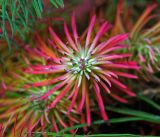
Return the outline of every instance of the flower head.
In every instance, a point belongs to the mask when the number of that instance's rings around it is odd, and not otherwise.
[[[123,54],[117,53],[118,49],[126,48],[126,45],[120,43],[128,38],[128,34],[120,34],[112,37],[106,40],[104,40],[106,32],[110,27],[110,24],[106,21],[101,24],[100,28],[96,31],[94,28],[96,24],[96,15],[92,16],[91,20],[86,33],[80,37],[78,35],[75,21],[75,17],[76,16],[72,15],[71,20],[72,31],[73,35],[70,33],[66,23],[64,21],[64,29],[66,36],[67,42],[65,43],[58,37],[54,30],[50,26],[49,31],[51,35],[51,39],[48,39],[48,44],[55,50],[53,50],[46,45],[38,35],[36,41],[38,46],[32,50],[42,57],[46,60],[46,64],[44,65],[41,64],[29,66],[25,71],[26,73],[39,74],[50,74],[47,80],[40,82],[36,82],[30,85],[35,87],[53,84],[55,86],[49,90],[41,96],[41,100],[44,100],[48,98],[58,90],[60,90],[59,93],[48,107],[50,109],[55,107],[61,100],[64,97],[71,100],[70,106],[68,108],[68,113],[71,111],[76,102],[78,104],[77,108],[80,113],[84,107],[86,108],[87,120],[88,124],[91,125],[91,119],[90,108],[92,101],[96,98],[100,111],[101,115],[104,120],[109,119],[105,111],[103,100],[101,95],[103,90],[113,98],[121,102],[126,103],[127,101],[123,98],[117,95],[120,90],[120,94],[123,92],[133,97],[135,94],[127,88],[124,84],[120,82],[120,77],[133,78],[137,78],[137,76],[128,73],[123,71],[130,69],[139,69],[136,62],[128,61],[127,62],[127,58],[131,56],[131,54]],[[112,93],[111,87],[116,88],[118,92]],[[94,36],[94,31],[97,33]]]

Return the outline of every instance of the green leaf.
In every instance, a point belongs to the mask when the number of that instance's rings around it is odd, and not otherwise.
[[[114,118],[110,119],[107,121],[102,120],[98,120],[93,122],[92,125],[99,125],[105,123],[120,123],[132,121],[136,121],[143,120],[142,118],[136,117],[125,117],[121,118]],[[67,132],[74,129],[81,128],[88,125],[86,124],[88,123],[83,123],[85,124],[80,124],[73,126],[60,130],[61,131],[57,134],[59,135],[64,134],[62,133]],[[53,135],[51,134],[53,133],[49,132],[50,135]]]
[[[42,6],[42,4],[40,0],[36,1],[38,0],[32,0],[33,3],[32,3],[34,7],[36,13],[39,18],[41,18]]]
[[[157,56],[158,60],[160,60],[160,55]]]
[[[26,29],[27,27],[27,25],[24,19],[20,13],[17,13],[17,15],[20,21],[20,24],[21,22]],[[21,23],[19,26],[20,28]]]
[[[137,95],[137,97],[145,102],[151,106],[158,110],[160,110],[160,105],[154,102],[154,101],[147,97],[143,95]]]
[[[51,3],[57,8],[58,8],[58,6],[56,2],[54,1],[56,0],[50,0]]]
[[[43,9],[41,0],[37,0],[39,1],[37,2],[40,10],[42,12]]]
[[[121,108],[107,107],[106,109],[108,110],[122,114],[131,115],[131,116],[143,118],[146,122],[147,121],[154,123],[160,124],[160,116],[158,115],[151,114],[146,112],[140,111],[135,110],[126,108]]]
[[[14,35],[14,32],[16,28],[15,19],[16,21],[15,17],[16,13],[16,1],[11,1],[11,5],[12,17],[11,18],[13,29],[12,35]]]
[[[60,5],[60,7],[64,8],[64,5],[63,0],[50,0],[50,1],[57,9]]]
[[[64,5],[63,0],[56,0],[56,1],[59,6],[64,8]]]
[[[5,12],[6,14],[6,16],[10,24],[11,29],[12,33],[12,37],[14,34],[14,28],[13,23],[9,16],[7,11]]]

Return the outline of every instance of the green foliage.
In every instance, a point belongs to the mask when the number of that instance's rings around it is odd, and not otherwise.
[[[31,24],[33,24],[36,20],[38,18],[42,18],[43,9],[45,5],[46,0],[43,1],[41,0],[2,0],[0,2],[0,24],[1,28],[0,29],[2,32],[0,35],[0,39],[1,38],[5,39],[8,43],[9,47],[14,44],[13,37],[18,33],[21,37],[22,39],[26,38],[24,34],[29,31]],[[51,4],[55,7],[57,8],[60,7],[64,7],[64,5],[63,0],[50,0]]]

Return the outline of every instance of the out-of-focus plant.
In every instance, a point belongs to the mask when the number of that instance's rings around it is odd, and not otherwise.
[[[34,133],[39,132],[45,135],[45,131],[50,132],[58,132],[59,129],[66,128],[75,124],[73,123],[79,123],[81,122],[78,117],[79,115],[74,107],[72,108],[71,112],[68,116],[67,111],[68,111],[67,107],[71,101],[62,99],[58,105],[52,109],[47,109],[47,107],[60,91],[58,90],[53,94],[48,99],[43,101],[39,99],[40,97],[53,87],[53,85],[51,86],[33,87],[29,88],[25,85],[45,79],[46,76],[39,76],[41,75],[34,76],[27,74],[23,73],[22,68],[27,64],[29,65],[31,60],[24,56],[25,52],[19,61],[13,65],[10,61],[12,57],[5,61],[8,66],[6,67],[11,67],[12,69],[7,70],[6,73],[2,73],[0,89],[1,93],[0,106],[0,123],[2,123],[3,127],[7,127],[3,131],[3,135],[7,136],[11,136],[15,133],[15,136],[22,136],[28,135],[30,136]],[[36,56],[32,56],[30,53],[30,57],[36,61],[44,61],[39,58],[36,60]]]
[[[147,81],[153,80],[158,82],[159,81],[154,79],[154,73],[159,71],[160,69],[160,22],[155,23],[151,23],[151,25],[148,25],[150,22],[155,20],[155,18],[159,18],[160,17],[155,14],[151,14],[152,11],[156,8],[156,4],[147,7],[146,9],[134,24],[131,14],[130,9],[124,10],[124,3],[122,2],[118,5],[117,9],[117,13],[114,26],[113,25],[112,33],[113,35],[126,32],[129,33],[129,38],[126,43],[129,45],[129,49],[125,51],[128,52],[128,50],[133,53],[132,59],[138,62],[142,69],[137,72],[139,72],[139,76],[143,78]]]
[[[74,123],[80,123],[79,120],[76,110],[72,109],[72,114],[70,115],[66,115],[67,113],[67,107],[70,103],[68,101],[62,100],[61,101],[55,108],[49,110],[48,111],[46,106],[47,106],[50,101],[48,100],[46,101],[32,100],[35,96],[35,98],[44,93],[50,88],[46,87],[41,87],[43,88],[39,88],[31,90],[27,90],[23,92],[14,92],[10,89],[7,96],[5,99],[0,98],[1,110],[0,121],[5,125],[7,124],[6,122],[13,113],[14,116],[8,124],[8,128],[6,134],[7,135],[8,134],[12,135],[12,130],[16,130],[16,135],[18,135],[22,134],[22,136],[26,134],[30,134],[31,135],[33,133],[40,132],[43,134],[46,130],[52,132],[58,132],[59,129],[67,128],[69,126],[73,126]],[[55,94],[50,97],[51,100],[54,99]],[[16,126],[14,126],[13,122],[16,122]]]
[[[2,0],[0,4],[0,27],[1,25],[0,32],[0,38],[2,38],[6,40],[9,46],[10,48],[10,46],[15,44],[14,37],[21,36],[21,38],[23,38],[25,37],[27,32],[29,32],[31,28],[30,27],[36,20],[42,18],[43,14],[41,13],[46,10],[45,9],[47,5],[52,5],[56,7],[56,8],[60,7],[64,7],[64,5],[63,0],[49,0],[51,1],[45,0],[6,0]]]

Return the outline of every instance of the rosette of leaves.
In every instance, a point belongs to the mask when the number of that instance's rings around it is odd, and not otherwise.
[[[99,25],[95,15],[93,15],[90,20],[88,27],[80,37],[77,28],[75,14],[73,13],[71,17],[71,22],[72,34],[68,27],[66,22],[64,20],[64,32],[66,37],[62,36],[58,36],[54,30],[50,26],[49,29],[50,34],[48,37],[48,43],[47,45],[39,35],[34,39],[36,44],[34,48],[28,50],[28,53],[38,55],[39,57],[44,59],[44,63],[31,63],[28,67],[24,68],[24,72],[29,74],[40,75],[48,75],[48,79],[46,79],[32,83],[27,87],[37,87],[49,85],[56,85],[51,89],[49,90],[41,96],[41,100],[45,100],[47,99],[58,90],[60,90],[60,92],[48,107],[48,109],[54,108],[62,99],[71,100],[70,106],[68,108],[68,113],[70,113],[70,110],[78,103],[77,109],[80,114],[84,109],[86,112],[86,119],[89,126],[91,125],[91,108],[96,101],[100,110],[100,114],[103,120],[109,120],[105,110],[105,103],[104,105],[105,98],[102,97],[103,94],[123,103],[127,103],[127,99],[123,98],[123,94],[127,94],[129,96],[135,96],[135,93],[131,91],[127,85],[123,84],[124,80],[123,78],[134,79],[138,77],[129,73],[128,74],[128,70],[135,70],[140,68],[135,61],[131,61],[126,58],[133,56],[129,53],[121,54],[116,53],[119,49],[123,49],[128,46],[121,43],[128,38],[128,34],[120,34],[112,37],[108,39],[106,39],[107,32],[110,28],[110,24],[106,21],[102,22]]]
[[[23,136],[27,135],[32,136],[32,134],[36,134],[38,132],[45,135],[45,132],[57,132],[61,129],[71,126],[75,123],[81,123],[77,116],[79,116],[74,106],[72,109],[70,115],[67,115],[67,107],[71,102],[66,100],[61,100],[59,105],[58,105],[53,109],[48,110],[47,107],[55,97],[60,91],[57,90],[48,100],[43,101],[39,99],[39,98],[54,86],[30,87],[25,86],[26,84],[30,84],[35,82],[44,80],[48,76],[43,76],[37,75],[36,77],[32,75],[23,73],[22,67],[24,67],[28,64],[29,65],[34,58],[34,62],[39,62],[43,63],[43,60],[29,53],[29,58],[27,58],[25,52],[22,53],[17,51],[14,51],[15,54],[11,54],[10,56],[4,52],[3,56],[5,61],[5,65],[1,71],[0,86],[0,92],[1,96],[0,103],[0,122],[2,125],[2,131],[1,136],[12,136],[13,134],[16,136]],[[69,131],[73,133],[73,130]],[[26,48],[27,50],[27,45]]]
[[[31,88],[24,87],[25,83],[31,83],[38,80],[45,79],[40,76],[34,77],[27,75],[23,75],[23,76],[16,73],[12,72],[9,76],[6,86],[5,96],[0,99],[0,108],[1,106],[0,113],[0,123],[1,123],[5,126],[7,125],[6,131],[4,131],[3,135],[8,135],[10,136],[14,134],[23,136],[27,134],[31,136],[33,134],[39,132],[42,134],[44,133],[45,135],[45,131],[49,132],[58,132],[59,130],[60,129],[69,127],[67,126],[71,126],[75,123],[80,123],[79,119],[78,118],[78,113],[77,113],[75,108],[72,108],[71,113],[70,115],[67,115],[67,106],[69,106],[70,102],[66,100],[61,100],[59,104],[53,109],[48,110],[47,107],[59,92],[58,90],[47,100],[43,101],[38,99],[42,96],[42,95],[52,88],[54,88],[52,86],[34,87],[29,87]],[[10,118],[9,123],[8,122],[8,118],[9,120]]]

